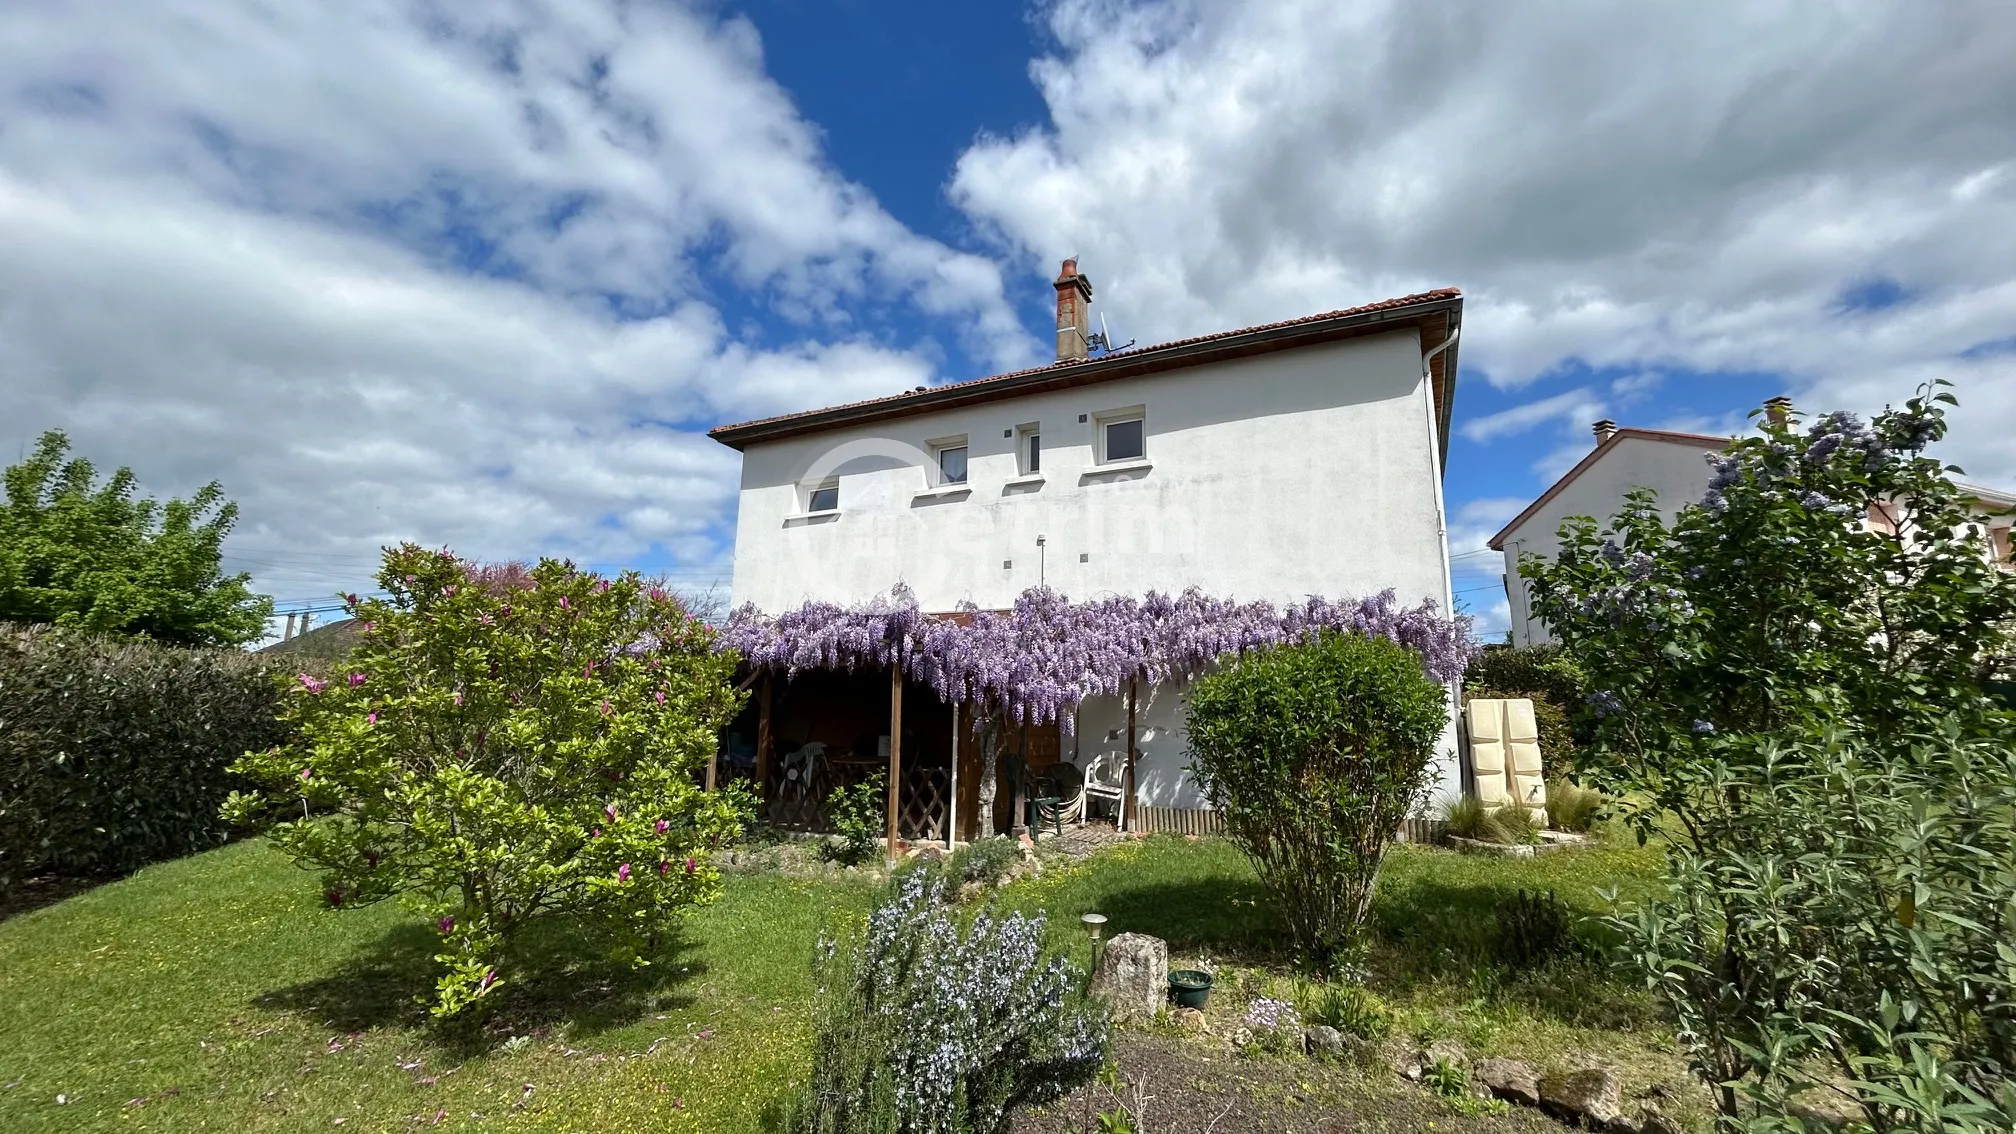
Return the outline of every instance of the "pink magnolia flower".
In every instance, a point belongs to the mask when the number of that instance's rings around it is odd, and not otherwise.
[[[484,994],[497,983],[496,969],[493,967],[488,969],[476,988],[479,995]]]
[[[649,589],[648,594],[652,601],[663,601],[665,597],[665,592],[660,588],[654,586]]]
[[[439,930],[444,936],[452,933],[456,924],[456,918],[452,915],[447,915],[442,917],[437,920],[437,926]]]
[[[499,610],[499,616],[509,618],[513,612],[511,605],[505,604]]]
[[[665,834],[669,829],[669,821],[661,818],[655,822],[655,831],[659,834]]]
[[[327,688],[327,682],[318,679],[307,673],[299,673],[297,677],[302,687],[310,694],[319,694]]]
[[[563,595],[559,600],[559,607],[563,610],[571,610],[571,604],[569,598]]]
[[[491,615],[487,613],[479,614],[479,624],[486,626],[494,625],[494,620]]]
[[[367,714],[367,724],[374,725],[378,722],[378,714],[374,711]]]
[[[367,678],[365,674],[352,672],[348,677],[348,683],[351,688],[359,687],[366,683]]]
[[[689,856],[685,859],[684,868],[686,874],[691,875],[695,873],[696,869],[696,863],[694,858]]]
[[[598,580],[594,588],[597,593],[606,593],[609,589],[609,584],[607,580]]]
[[[591,660],[584,668],[583,674],[584,678],[591,677],[594,671],[595,663]]]
[[[353,592],[344,596],[346,605],[354,608],[359,603],[359,596]]]
[[[457,707],[461,707],[463,703],[463,694],[459,692],[455,692],[452,696],[453,704]]]
[[[654,694],[656,702],[661,706],[665,703],[666,697],[665,693],[663,691],[659,691]]]
[[[591,829],[591,839],[598,839],[603,835],[599,826]]]
[[[619,866],[617,873],[618,882],[625,883],[629,880],[631,873],[631,866],[627,862]]]
[[[458,589],[457,585],[453,584],[444,585],[442,593],[446,597],[452,597],[457,593]]]
[[[670,865],[669,861],[662,860],[658,865],[658,872],[661,877],[665,876],[669,873]]]
[[[603,700],[600,705],[600,710],[604,716],[608,716],[613,715],[613,710],[609,701]]]
[[[300,773],[299,777],[304,783],[312,778],[312,769],[304,768]]]

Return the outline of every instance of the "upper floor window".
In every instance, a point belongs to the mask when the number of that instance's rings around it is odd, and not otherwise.
[[[839,506],[839,488],[837,480],[829,480],[811,489],[808,494],[807,512],[836,511]]]
[[[1145,457],[1145,422],[1143,416],[1136,412],[1100,418],[1101,462],[1106,463],[1141,459]]]
[[[1028,424],[1017,428],[1016,449],[1018,461],[1018,472],[1025,476],[1041,473],[1041,459],[1042,441],[1039,424]]]
[[[937,443],[931,446],[941,485],[962,485],[967,482],[968,470],[968,449],[964,438]]]

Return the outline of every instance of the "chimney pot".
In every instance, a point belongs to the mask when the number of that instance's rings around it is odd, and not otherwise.
[[[1057,298],[1057,361],[1083,360],[1088,356],[1089,334],[1089,306],[1093,292],[1089,279],[1077,272],[1077,261],[1074,257],[1063,260],[1059,276],[1053,285]]]
[[[1605,442],[1618,431],[1618,426],[1613,420],[1605,418],[1594,422],[1592,426],[1592,431],[1599,445]]]
[[[1782,424],[1786,422],[1792,409],[1792,401],[1788,396],[1780,395],[1764,401],[1764,407],[1768,420],[1775,424]]]

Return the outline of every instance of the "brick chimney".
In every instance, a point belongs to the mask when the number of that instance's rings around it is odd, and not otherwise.
[[[1592,431],[1599,446],[1610,439],[1617,432],[1618,426],[1612,419],[1602,419],[1593,423]]]
[[[1093,292],[1088,278],[1078,273],[1076,258],[1063,260],[1060,274],[1054,283],[1057,296],[1057,332],[1056,355],[1058,361],[1086,359],[1088,353],[1089,307]]]
[[[1788,396],[1780,395],[1767,400],[1763,404],[1768,420],[1775,424],[1782,424],[1786,422],[1793,405],[1792,401]]]

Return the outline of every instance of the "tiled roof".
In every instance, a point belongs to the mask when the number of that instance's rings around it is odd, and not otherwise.
[[[898,394],[716,427],[708,435],[738,449],[746,442],[840,425],[924,412],[1023,392],[1029,386],[1048,387],[1052,378],[1064,386],[1190,364],[1181,357],[1203,346],[1323,324],[1362,321],[1382,313],[1401,312],[1422,317],[1444,315],[1444,326],[1452,325],[1461,306],[1461,292],[1454,288],[1444,288],[1350,308],[1131,349],[1080,360],[1065,360],[1027,369],[909,391]],[[1440,359],[1435,360],[1444,374],[1454,374]],[[1159,356],[1170,358],[1167,366],[1155,365]],[[1447,362],[1453,363],[1455,351],[1452,345]],[[1438,387],[1438,402],[1446,403]]]

